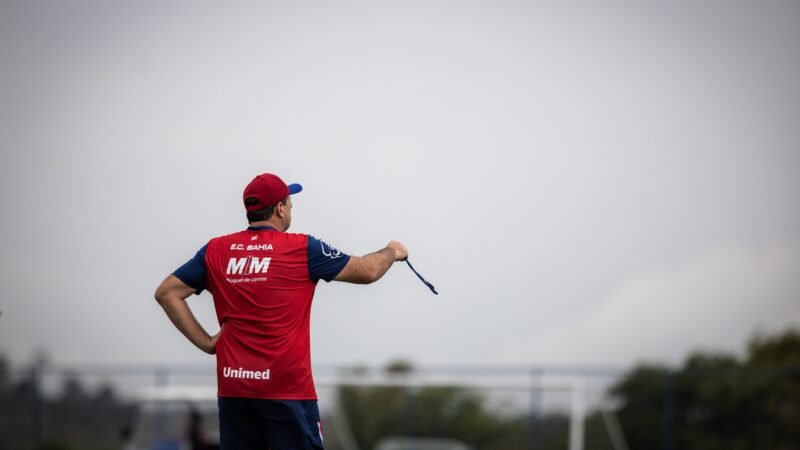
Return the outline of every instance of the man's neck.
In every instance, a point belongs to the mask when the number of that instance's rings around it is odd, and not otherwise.
[[[284,232],[285,230],[279,222],[272,220],[265,221],[251,222],[249,224],[250,227],[265,227],[265,226],[274,228],[279,231]]]

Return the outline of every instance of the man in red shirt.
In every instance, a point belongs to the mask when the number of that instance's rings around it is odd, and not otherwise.
[[[317,400],[311,369],[309,327],[311,306],[317,282],[321,279],[366,284],[379,280],[395,261],[402,261],[409,254],[400,242],[391,241],[385,248],[362,257],[351,256],[310,235],[286,233],[291,223],[292,200],[290,196],[303,190],[299,184],[286,185],[277,175],[266,173],[258,176],[245,188],[243,198],[250,227],[245,230],[211,239],[194,257],[166,278],[156,290],[155,297],[173,323],[192,343],[205,352],[217,355],[218,402],[220,423],[220,442],[222,450],[259,449],[283,450],[294,449],[322,449],[322,437]],[[221,330],[211,337],[195,319],[186,302],[188,297],[206,289],[211,292]]]

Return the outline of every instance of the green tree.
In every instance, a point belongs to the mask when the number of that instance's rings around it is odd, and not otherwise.
[[[60,395],[55,397],[44,395],[40,388],[35,388],[37,384],[33,369],[19,371],[14,375],[10,370],[8,361],[0,354],[0,449],[26,450],[37,448],[36,439],[41,439],[40,448],[56,450],[81,449],[106,449],[119,447],[119,430],[131,415],[131,406],[118,400],[110,386],[103,386],[96,392],[86,389],[80,382],[76,375],[67,377],[64,381]],[[34,431],[38,428],[40,435],[36,437]]]
[[[672,448],[692,450],[739,449],[800,449],[800,368],[800,333],[794,329],[774,336],[756,337],[750,343],[746,357],[742,361],[730,355],[702,353],[691,355],[680,370],[671,371],[664,367],[646,366],[636,368],[611,389],[621,401],[621,407],[618,413],[629,444],[633,449],[647,449],[662,448],[671,443]]]
[[[345,386],[339,389],[340,402],[353,427],[353,434],[361,449],[372,449],[380,438],[390,436],[442,437],[458,439],[477,448],[504,450],[529,448],[530,422],[526,415],[499,415],[487,409],[484,398],[472,390],[458,387],[426,387],[418,388]],[[414,367],[402,360],[388,365],[385,371],[396,376],[412,373]]]
[[[664,393],[668,386],[667,376],[669,372],[665,367],[649,365],[636,368],[612,389],[614,395],[622,398],[623,405],[618,414],[624,430],[626,439],[632,449],[655,449],[660,447],[659,437],[662,436],[663,425],[665,420]]]

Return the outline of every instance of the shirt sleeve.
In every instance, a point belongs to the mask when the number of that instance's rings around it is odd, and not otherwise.
[[[197,290],[196,294],[200,294],[206,287],[206,277],[207,271],[205,263],[205,255],[207,246],[203,246],[195,255],[195,256],[172,273],[185,284]]]
[[[315,282],[321,279],[329,282],[337,276],[345,266],[349,260],[350,256],[338,250],[329,244],[321,240],[309,235],[307,247],[308,257],[308,266],[310,278]]]

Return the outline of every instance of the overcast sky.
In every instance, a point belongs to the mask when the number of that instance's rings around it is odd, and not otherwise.
[[[442,294],[434,297],[405,266],[396,265],[381,282],[368,286],[319,283],[312,318],[312,351],[315,364],[380,364],[399,356],[421,364],[631,364],[643,360],[676,363],[695,348],[741,352],[751,335],[800,325],[800,3],[793,1],[564,2],[504,1],[170,2],[0,1],[0,199],[3,213],[0,270],[0,351],[17,363],[28,361],[35,349],[44,349],[55,363],[197,362],[209,359],[181,336],[151,296],[158,283],[213,237],[246,227],[240,193],[253,176],[268,171],[305,187],[294,199],[292,231],[313,234],[352,254],[368,254],[395,238],[406,244],[416,267]],[[211,333],[217,329],[211,297],[206,292],[189,303]]]

